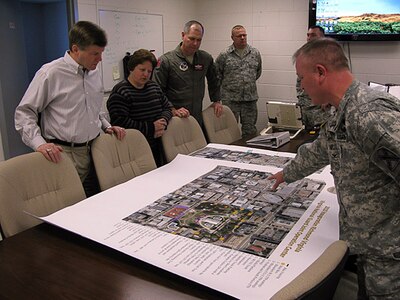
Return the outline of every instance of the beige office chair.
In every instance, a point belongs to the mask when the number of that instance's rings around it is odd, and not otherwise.
[[[24,212],[25,211],[40,217],[48,215],[60,209],[78,202],[86,198],[79,176],[72,162],[66,155],[62,154],[62,160],[58,163],[54,163],[47,160],[41,153],[36,152],[15,157],[0,163],[0,224],[5,237],[8,237],[22,231],[41,223],[39,220]]]
[[[230,144],[235,141],[241,139],[241,131],[239,127],[238,123],[233,113],[229,107],[224,105],[223,108],[223,112],[220,117],[216,117],[214,112],[214,108],[210,106],[202,112],[203,119],[204,125],[209,142],[213,143],[226,144]]]
[[[156,166],[151,149],[145,137],[140,131],[133,129],[127,129],[125,138],[122,140],[118,140],[115,135],[105,134],[100,135],[93,143],[91,148],[93,160],[100,186],[102,191],[119,184],[127,181],[139,175],[143,174],[156,168]]]
[[[166,159],[168,163],[173,160],[178,154],[189,154],[193,152],[206,146],[207,143],[201,128],[197,121],[194,117],[190,116],[188,118],[184,118],[174,117],[169,121],[168,127],[166,131],[162,137],[162,142]]]
[[[339,240],[334,242],[324,251],[320,257],[298,276],[274,295],[270,300],[280,300],[305,299],[309,300],[314,299],[332,299],[333,297],[349,253],[348,245],[343,241]]]

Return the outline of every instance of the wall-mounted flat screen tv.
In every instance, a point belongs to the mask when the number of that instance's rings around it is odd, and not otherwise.
[[[343,41],[400,41],[400,0],[309,0],[309,25],[318,25],[324,28],[326,36],[334,38]]]

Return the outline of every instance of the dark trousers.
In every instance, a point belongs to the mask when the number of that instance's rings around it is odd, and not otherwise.
[[[82,182],[83,186],[86,196],[87,197],[93,196],[101,191],[94,165],[92,157],[91,158],[89,172],[83,183]]]

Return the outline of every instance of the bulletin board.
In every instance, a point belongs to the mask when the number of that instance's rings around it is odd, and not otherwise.
[[[103,54],[103,60],[101,65],[104,88],[106,92],[111,90],[115,84],[124,79],[123,65],[122,60],[127,52],[132,53],[140,48],[152,50],[156,57],[163,55],[163,16],[161,15],[126,12],[103,10],[99,10],[99,25],[107,32],[108,43]]]

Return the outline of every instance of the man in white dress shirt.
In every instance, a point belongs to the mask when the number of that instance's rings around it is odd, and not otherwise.
[[[41,153],[50,161],[56,163],[61,160],[61,152],[66,153],[73,161],[83,184],[90,173],[94,173],[90,153],[90,146],[93,140],[99,135],[101,130],[109,134],[115,134],[119,139],[123,139],[125,135],[125,129],[117,126],[111,126],[102,113],[103,93],[103,88],[99,70],[97,66],[102,59],[102,54],[107,43],[106,33],[95,24],[85,21],[78,21],[69,32],[69,49],[64,56],[42,66],[33,79],[15,112],[15,128],[21,134],[23,142],[34,150]],[[86,193],[91,194],[84,183]]]

